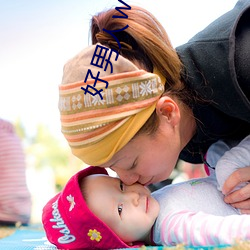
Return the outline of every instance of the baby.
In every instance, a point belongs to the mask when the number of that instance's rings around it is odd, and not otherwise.
[[[149,190],[140,184],[134,184],[130,186],[124,185],[119,178],[110,177],[105,169],[97,167],[89,167],[79,172],[70,179],[62,191],[49,201],[44,208],[42,221],[49,241],[61,249],[102,249],[131,248],[143,245],[174,245],[181,243],[191,246],[200,246],[226,244],[232,244],[237,239],[245,240],[250,238],[250,215],[243,215],[237,210],[223,201],[224,196],[219,189],[223,188],[223,181],[228,176],[221,175],[219,169],[222,164],[224,175],[226,163],[228,167],[228,174],[242,166],[246,166],[245,161],[249,163],[250,153],[250,135],[239,144],[228,151],[228,145],[221,141],[213,145],[208,151],[207,160],[210,166],[218,160],[216,167],[217,180],[211,167],[209,177],[191,180],[186,182],[167,186],[151,194]],[[227,151],[219,160],[220,153]]]

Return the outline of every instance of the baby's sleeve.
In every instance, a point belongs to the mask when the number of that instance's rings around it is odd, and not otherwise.
[[[215,169],[217,164],[219,160],[225,153],[226,152],[230,150],[232,148],[227,143],[221,140],[218,141],[210,146],[207,152],[206,157],[206,161],[209,173],[209,175],[214,177],[215,179]]]
[[[237,240],[250,240],[250,215],[237,215],[219,216],[208,214],[202,212],[182,211],[173,211],[168,213],[163,222],[161,226],[161,230],[160,234],[161,240],[161,244],[168,246],[183,243],[188,246],[205,246],[209,245],[211,246],[215,245],[217,246],[223,244],[233,244]]]
[[[224,184],[228,177],[235,171],[240,168],[250,166],[250,135],[244,139],[236,146],[225,152],[223,156],[219,159],[216,165],[215,170],[217,180],[218,184],[218,189],[221,191]],[[240,185],[235,188],[238,189],[246,185],[246,183],[241,183]]]

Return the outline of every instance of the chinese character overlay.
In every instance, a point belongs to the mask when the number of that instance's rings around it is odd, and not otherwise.
[[[103,68],[103,64],[105,59],[106,63],[104,70],[105,72],[107,69],[108,65],[110,65],[111,69],[111,73],[113,73],[113,67],[111,62],[110,61],[112,53],[115,52],[116,54],[115,61],[117,61],[119,54],[116,50],[110,49],[110,50],[109,56],[107,60],[106,58],[107,52],[109,49],[109,48],[100,45],[96,45],[96,47],[91,61],[91,65],[101,68]],[[105,51],[104,52],[104,53],[101,52]]]
[[[117,0],[128,7],[127,8],[123,7],[116,7],[115,9],[120,12],[123,16],[121,16],[113,15],[112,18],[128,18],[128,15],[121,11],[121,9],[124,9],[131,10],[131,6],[130,6],[123,1],[121,0]]]
[[[88,93],[92,95],[92,96],[96,96],[94,95],[98,94],[102,100],[103,98],[101,94],[101,92],[104,90],[102,89],[98,90],[95,88],[97,81],[100,81],[106,83],[106,87],[105,88],[109,87],[108,86],[108,82],[99,78],[100,71],[99,70],[96,77],[94,77],[91,70],[89,68],[88,71],[86,75],[84,83],[85,81],[85,84],[87,80],[90,73],[91,78],[94,79],[95,79],[94,84],[93,86],[92,86],[88,84],[86,88],[82,87],[81,88],[83,91],[84,89],[84,94]],[[90,87],[91,89],[97,91],[94,93],[90,91],[89,90]]]
[[[123,31],[129,27],[127,24],[126,26],[121,29],[117,30],[106,30],[104,27],[103,30],[104,31],[111,35],[116,41],[118,43],[119,49],[121,49],[121,45],[118,39],[113,33]]]
[[[111,73],[113,73],[113,66],[110,60],[113,52],[116,53],[115,60],[116,62],[120,53],[114,49],[110,49],[110,53],[109,54],[108,59],[106,59],[107,53],[109,49],[109,48],[100,45],[96,45],[96,47],[90,64],[97,67],[102,68],[103,68],[104,60],[106,63],[104,69],[104,71],[106,71],[108,66],[109,65],[111,69]],[[86,88],[82,87],[80,89],[84,90],[84,94],[88,93],[94,97],[98,94],[102,101],[103,97],[101,93],[103,89],[98,90],[95,88],[97,81],[100,81],[106,83],[106,88],[105,86],[106,90],[108,86],[108,82],[99,78],[100,71],[99,70],[96,77],[93,76],[92,72],[89,68],[84,82],[86,83],[87,80],[90,73],[91,79],[95,79],[93,87],[92,85],[91,87],[88,83]],[[131,8],[130,6],[123,1],[121,0],[117,0],[120,2],[126,6],[127,7],[116,7],[115,9],[122,14],[120,15],[122,16],[114,15],[113,14],[112,18],[128,18],[128,15],[123,12],[122,10],[130,10]],[[115,35],[114,33],[123,31],[129,27],[127,24],[126,26],[118,30],[107,30],[103,28],[103,32],[104,31],[111,35],[116,41],[119,47],[119,51],[121,49],[121,45],[118,39]],[[95,91],[94,93],[90,91],[89,92],[89,88]]]

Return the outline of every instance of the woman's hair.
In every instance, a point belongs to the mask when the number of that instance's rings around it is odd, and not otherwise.
[[[189,105],[191,101],[190,98],[190,94],[181,80],[181,71],[182,65],[180,60],[168,37],[167,33],[162,26],[151,13],[140,7],[132,6],[130,10],[123,10],[128,17],[126,18],[113,18],[114,15],[117,15],[117,9],[112,9],[101,12],[92,17],[91,28],[92,44],[100,43],[112,49],[118,50],[121,55],[131,61],[138,64],[147,71],[152,72],[155,68],[166,78],[165,89],[166,94],[177,97],[177,99],[185,104]],[[158,121],[156,112],[154,112],[138,133],[143,133],[152,134],[158,129]],[[121,31],[113,33],[118,39],[121,45],[121,50],[113,36],[102,30],[105,29],[110,31],[115,30],[119,30],[125,27],[127,25],[129,27]]]

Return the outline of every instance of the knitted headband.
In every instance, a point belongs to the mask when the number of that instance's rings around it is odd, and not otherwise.
[[[134,64],[122,56],[117,57],[113,51],[102,45],[98,44],[86,48],[73,58],[65,65],[62,83],[59,87],[59,107],[61,118],[62,131],[69,144],[74,155],[75,155],[88,165],[99,165],[104,163],[111,159],[114,154],[127,144],[145,123],[154,111],[157,101],[164,91],[164,87],[165,79],[158,74],[150,73],[143,70],[139,70]],[[108,67],[106,70],[102,70],[98,67],[90,64],[92,57],[97,57],[96,52],[97,46],[109,50],[111,67],[106,58]],[[87,91],[88,85],[95,86],[97,92],[91,91],[94,95]],[[94,80],[98,73],[101,80],[97,81],[96,86]],[[88,70],[91,70],[92,76],[86,77]],[[102,54],[102,59],[106,55]],[[112,75],[110,72],[112,68]],[[106,83],[108,81],[108,88]]]
[[[130,246],[125,243],[103,222],[90,211],[84,198],[79,184],[82,179],[90,175],[99,174],[109,175],[104,168],[94,167],[89,167],[80,171],[70,178],[63,190],[48,202],[43,209],[42,220],[47,237],[49,241],[60,249],[106,249],[129,248],[135,248],[140,246],[138,245]]]

